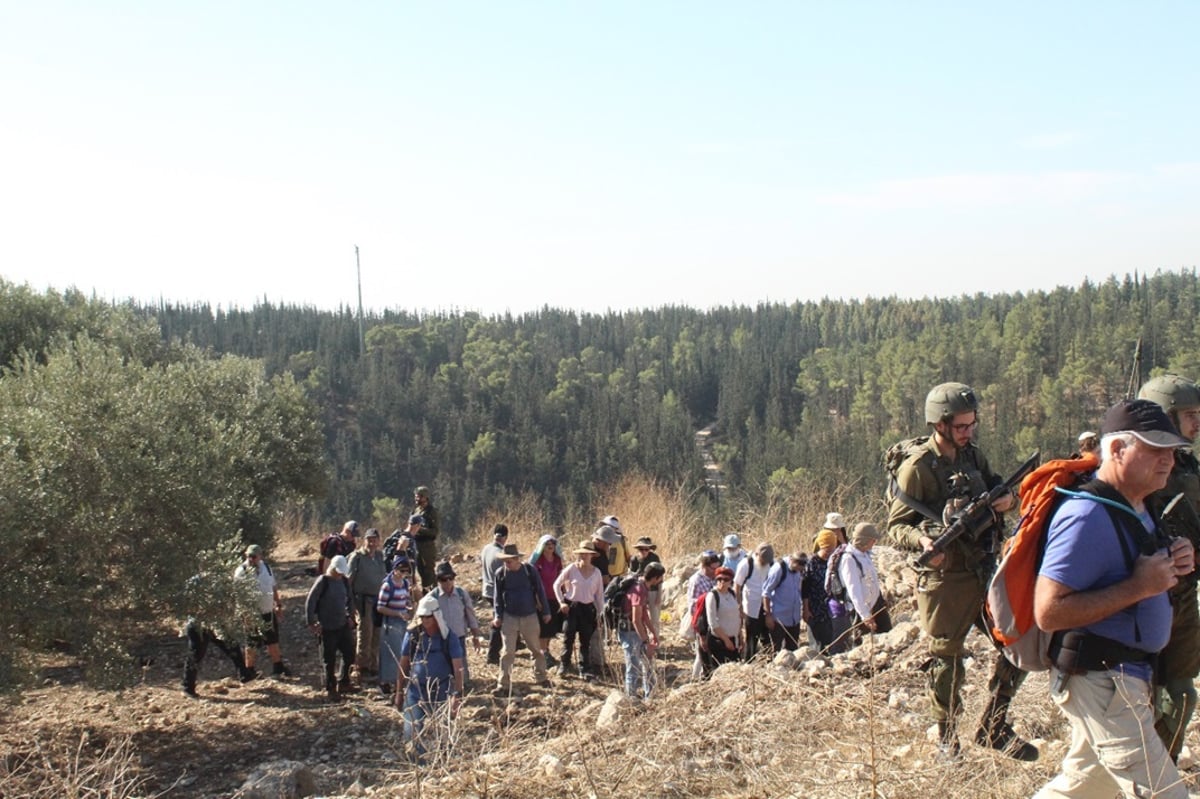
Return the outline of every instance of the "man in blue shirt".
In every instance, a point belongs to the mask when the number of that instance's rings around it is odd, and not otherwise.
[[[542,687],[549,688],[545,658],[539,645],[540,623],[550,623],[550,609],[542,582],[532,566],[522,562],[518,548],[515,544],[507,544],[501,557],[503,564],[495,571],[495,615],[491,625],[501,631],[502,643],[500,673],[494,695],[507,696],[511,689],[511,675],[519,640],[523,638],[534,659],[534,680]]]
[[[1051,520],[1034,594],[1034,618],[1041,629],[1054,633],[1050,653],[1055,663],[1051,671],[1052,696],[1072,726],[1071,747],[1062,763],[1062,771],[1036,794],[1037,799],[1107,795],[1187,797],[1188,792],[1155,729],[1150,690],[1153,660],[1169,639],[1172,615],[1167,591],[1194,569],[1194,549],[1188,540],[1161,537],[1145,504],[1146,497],[1164,486],[1174,464],[1174,448],[1189,446],[1158,404],[1145,400],[1123,401],[1108,410],[1102,427],[1101,464],[1094,480],[1066,498]]]
[[[460,638],[452,634],[441,612],[438,598],[431,594],[425,596],[418,604],[415,619],[410,625],[403,644],[399,667],[402,682],[408,683],[403,695],[403,738],[406,743],[411,743],[418,759],[428,750],[427,740],[440,738],[441,728],[432,735],[422,735],[425,719],[435,714],[442,705],[449,701],[451,718],[458,713],[464,686],[464,649]]]

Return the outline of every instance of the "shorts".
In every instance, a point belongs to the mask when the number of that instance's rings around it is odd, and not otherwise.
[[[261,614],[261,623],[256,631],[251,632],[247,637],[248,643],[255,646],[279,644],[279,626],[277,616],[272,612]]]

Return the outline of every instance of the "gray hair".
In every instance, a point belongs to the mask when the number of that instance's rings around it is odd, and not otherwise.
[[[1104,435],[1101,439],[1100,444],[1100,451],[1101,463],[1105,463],[1111,460],[1113,451],[1112,444],[1115,442],[1121,442],[1122,448],[1133,446],[1136,437],[1130,432],[1117,432]]]

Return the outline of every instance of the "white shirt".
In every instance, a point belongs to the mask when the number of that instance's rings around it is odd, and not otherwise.
[[[734,585],[740,587],[741,607],[748,618],[759,618],[762,602],[762,590],[768,574],[770,566],[766,566],[756,563],[756,555],[746,555],[738,565],[734,577]],[[753,573],[749,571],[753,564]]]
[[[273,612],[274,606],[274,595],[276,584],[271,570],[261,558],[257,566],[257,572],[255,576],[260,594],[259,601],[259,612],[264,614]],[[251,577],[249,564],[244,561],[237,569],[234,575],[236,579]]]
[[[869,618],[881,594],[879,577],[870,552],[864,552],[853,546],[847,546],[839,566],[839,575],[846,588],[848,598],[861,619]]]

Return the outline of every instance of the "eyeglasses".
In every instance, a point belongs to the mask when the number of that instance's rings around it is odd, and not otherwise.
[[[969,423],[961,424],[954,424],[950,425],[952,430],[956,433],[967,433],[975,429],[978,425],[978,420],[976,419]]]
[[[447,582],[452,581],[456,578],[453,576],[443,576],[438,578],[438,582]]]
[[[716,577],[716,582],[730,582],[730,578],[726,577],[718,577],[717,579]]]

